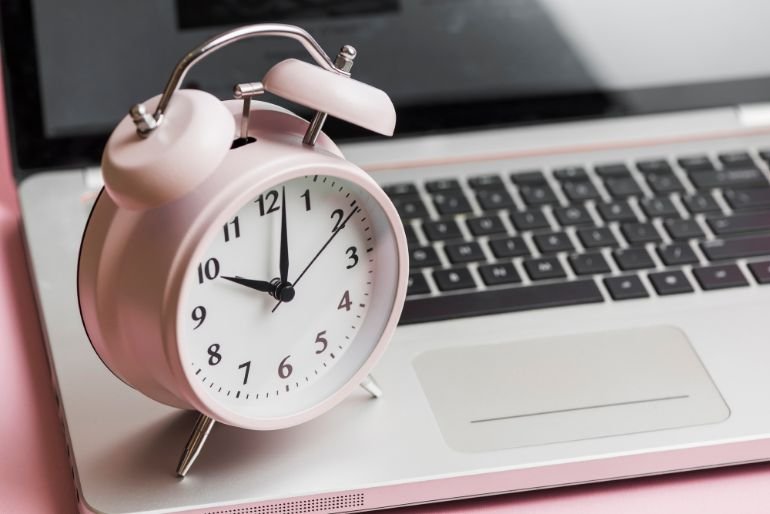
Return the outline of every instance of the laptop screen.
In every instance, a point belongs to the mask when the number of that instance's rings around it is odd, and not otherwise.
[[[199,0],[108,2],[97,0],[2,0],[3,45],[8,108],[16,152],[17,170],[22,176],[31,170],[96,164],[109,131],[133,104],[160,92],[179,57],[211,36],[243,23],[277,22],[301,25],[333,56],[341,44],[353,44],[359,52],[352,75],[389,92],[398,110],[397,135],[703,107],[766,100],[770,95],[770,59],[764,57],[770,38],[765,26],[770,7],[759,1],[652,0],[632,3],[607,0],[410,0],[217,1]],[[309,60],[299,43],[272,38],[261,38],[227,47],[193,68],[183,87],[202,88],[224,99],[231,98],[234,83],[259,81],[270,66],[287,57]],[[340,121],[326,127],[335,139],[366,137],[366,133]],[[310,114],[291,105],[301,116]]]

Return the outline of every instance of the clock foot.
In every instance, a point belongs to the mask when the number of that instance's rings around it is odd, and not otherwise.
[[[215,420],[207,416],[200,414],[196,421],[191,435],[186,445],[177,468],[177,474],[180,478],[184,478],[197,458],[210,433],[212,428],[215,423]]]
[[[362,388],[370,394],[372,398],[380,398],[383,394],[382,390],[371,375],[368,375],[364,381],[360,384]]]

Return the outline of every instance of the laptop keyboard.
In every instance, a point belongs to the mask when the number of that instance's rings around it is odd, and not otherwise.
[[[648,159],[625,163],[604,163],[502,173],[387,185],[384,189],[398,209],[407,232],[411,266],[407,296],[401,323],[405,324],[550,307],[603,302],[607,298],[618,301],[748,286],[751,280],[759,284],[770,283],[770,261],[760,257],[770,255],[770,186],[767,173],[770,156],[769,150],[725,152],[716,156],[688,155],[672,159]]]

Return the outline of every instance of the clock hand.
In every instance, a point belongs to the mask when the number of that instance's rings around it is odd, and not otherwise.
[[[282,189],[282,210],[280,256],[280,281],[284,284],[288,284],[288,278],[287,278],[289,266],[289,261],[287,235],[286,207],[285,190],[285,185]]]
[[[269,282],[260,280],[253,280],[244,278],[237,276],[233,277],[225,276],[220,277],[222,278],[238,284],[260,291],[269,293],[276,288]]]
[[[266,292],[281,302],[289,302],[294,299],[295,294],[294,290],[290,283],[283,283],[277,277],[269,282],[261,280],[256,280],[248,279],[237,276],[234,277],[222,276],[222,278],[258,291]]]

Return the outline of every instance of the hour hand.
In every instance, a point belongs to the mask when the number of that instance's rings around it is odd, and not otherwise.
[[[222,276],[222,278],[247,287],[259,291],[270,293],[273,291],[274,287],[271,283],[267,281],[257,280],[248,279],[237,276],[232,277],[228,276]]]

